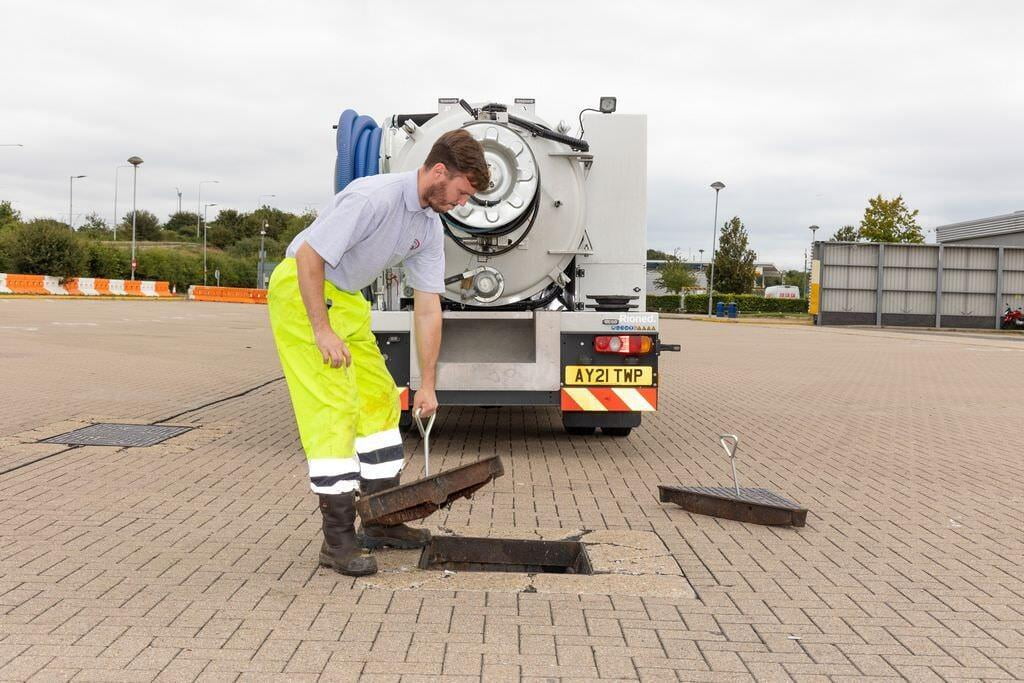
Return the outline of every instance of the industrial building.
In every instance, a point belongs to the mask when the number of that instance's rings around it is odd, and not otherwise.
[[[1008,214],[939,226],[935,229],[937,243],[942,244],[955,244],[959,246],[973,245],[978,246],[991,246],[1024,247],[1024,210]]]

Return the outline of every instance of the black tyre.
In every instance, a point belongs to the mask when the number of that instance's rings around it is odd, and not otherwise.
[[[566,426],[565,430],[568,434],[576,436],[588,436],[593,435],[596,431],[596,427],[572,427]]]
[[[627,437],[631,434],[632,427],[602,427],[602,433],[614,437]]]

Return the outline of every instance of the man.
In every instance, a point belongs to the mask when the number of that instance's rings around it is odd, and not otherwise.
[[[415,394],[413,409],[425,417],[436,412],[435,369],[441,338],[440,294],[444,292],[444,234],[439,215],[463,204],[490,181],[481,145],[463,129],[443,134],[434,145],[421,168],[407,173],[378,175],[355,180],[335,196],[331,206],[293,240],[271,277],[268,295],[270,321],[308,463],[312,491],[319,496],[324,535],[319,562],[345,575],[363,576],[377,571],[375,558],[361,554],[360,547],[424,547],[431,539],[428,531],[405,526],[363,526],[361,538],[355,536],[355,493],[372,494],[398,485],[403,462],[398,391],[370,330],[370,305],[360,292],[384,269],[402,263],[414,293],[414,323],[422,386]]]

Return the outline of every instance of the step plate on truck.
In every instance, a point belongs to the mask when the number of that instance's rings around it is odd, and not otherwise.
[[[743,522],[775,526],[805,526],[807,509],[769,490],[761,488],[739,488],[739,495],[733,487],[691,487],[659,485],[659,501],[664,502],[671,502],[690,512]]]
[[[448,470],[362,498],[357,499],[356,508],[364,525],[393,525],[424,518],[443,507],[447,507],[460,497],[468,498],[492,480],[504,474],[502,462],[497,455],[476,462]]]

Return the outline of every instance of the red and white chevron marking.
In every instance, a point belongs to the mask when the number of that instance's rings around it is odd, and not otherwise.
[[[561,389],[561,410],[569,412],[650,412],[657,410],[657,388],[652,387],[642,388],[612,387],[569,387]]]

